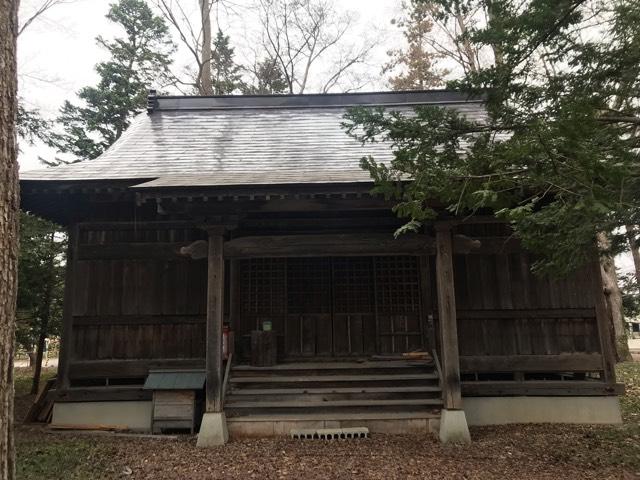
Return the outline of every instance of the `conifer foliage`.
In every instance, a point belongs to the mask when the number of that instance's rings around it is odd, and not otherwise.
[[[478,17],[458,39],[458,46],[493,52],[493,60],[466,71],[463,76],[448,86],[486,100],[486,119],[476,122],[453,110],[445,110],[436,106],[416,108],[414,116],[386,110],[353,109],[345,118],[347,133],[364,142],[386,139],[394,143],[395,159],[386,165],[371,157],[361,160],[376,182],[377,190],[397,199],[396,212],[409,221],[403,230],[412,230],[438,215],[486,212],[510,221],[526,247],[539,255],[536,270],[563,274],[592,259],[595,237],[600,232],[612,232],[612,249],[624,242],[621,226],[638,224],[640,212],[640,31],[640,3],[634,0],[607,2],[583,0],[532,0],[515,2],[508,0],[423,0],[434,6],[443,21],[461,12],[482,12]],[[445,210],[434,211],[434,202],[446,206]]]
[[[84,87],[77,93],[81,101],[78,105],[67,100],[61,109],[58,121],[64,132],[53,135],[51,142],[59,151],[70,154],[78,161],[96,158],[118,139],[129,125],[133,116],[145,109],[147,89],[151,86],[162,87],[164,81],[168,79],[168,68],[174,48],[167,26],[162,18],[154,14],[144,0],[120,0],[111,6],[107,18],[121,28],[125,34],[110,41],[99,35],[96,40],[110,55],[108,60],[98,63],[96,68],[99,78],[97,85]]]

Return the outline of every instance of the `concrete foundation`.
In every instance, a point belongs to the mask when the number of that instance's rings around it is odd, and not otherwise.
[[[147,432],[151,431],[152,411],[152,401],[114,401],[112,402],[56,402],[53,409],[52,424],[65,425],[116,425],[125,427],[132,431]]]
[[[207,412],[203,416],[197,440],[197,447],[204,448],[223,445],[228,442],[229,435],[228,435],[226,418],[223,412],[219,413]]]
[[[338,429],[363,427],[368,429],[370,433],[380,433],[392,435],[397,434],[408,434],[425,435],[435,431],[434,424],[439,420],[435,418],[388,419],[382,418],[377,419],[365,418],[357,419],[358,415],[353,413],[353,419],[323,419],[311,420],[289,419],[276,420],[272,419],[259,420],[248,417],[235,417],[227,420],[230,438],[257,438],[266,437],[289,436],[292,430]]]
[[[464,410],[452,410],[442,409],[439,429],[439,438],[442,443],[470,443],[471,440],[465,412]]]
[[[555,423],[578,424],[618,424],[622,423],[619,400],[617,396],[569,397],[465,397],[463,402],[469,425],[475,426],[520,423]]]

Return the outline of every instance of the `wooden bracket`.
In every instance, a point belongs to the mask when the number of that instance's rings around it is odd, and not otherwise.
[[[198,240],[185,247],[180,247],[180,254],[186,256],[190,256],[193,260],[203,259],[208,257],[208,242],[205,240]]]

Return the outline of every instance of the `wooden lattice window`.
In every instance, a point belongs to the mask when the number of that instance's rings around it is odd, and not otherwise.
[[[336,313],[355,314],[369,314],[375,312],[373,270],[373,259],[369,257],[334,258],[333,267],[334,307]]]
[[[374,257],[376,289],[376,298],[378,313],[397,314],[420,313],[420,298],[419,267],[417,258],[409,256]]]
[[[286,283],[286,264],[284,259],[270,258],[259,258],[240,262],[240,279],[242,287],[242,301],[239,306],[244,314],[264,315],[285,313]]]
[[[287,303],[288,313],[331,313],[331,258],[288,258],[287,263]]]

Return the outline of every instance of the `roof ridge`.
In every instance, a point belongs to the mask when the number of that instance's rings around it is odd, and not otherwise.
[[[199,96],[167,96],[159,95],[153,90],[149,91],[148,104],[148,113],[158,110],[193,110],[278,109],[305,108],[344,108],[358,106],[406,106],[472,103],[483,103],[486,99],[485,95],[452,90],[434,90],[389,91],[312,94],[239,95]]]

